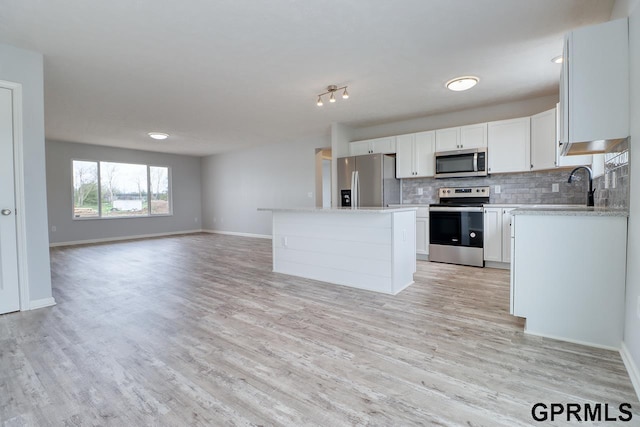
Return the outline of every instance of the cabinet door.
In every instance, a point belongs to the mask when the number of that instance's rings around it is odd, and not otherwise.
[[[460,147],[465,149],[487,147],[487,123],[481,123],[472,125],[464,126],[460,128]]]
[[[490,173],[521,172],[530,171],[530,117],[492,122],[488,123],[488,164]]]
[[[556,159],[558,148],[558,142],[556,139],[557,134],[556,129],[556,108],[537,114],[531,117],[531,170],[546,170],[556,168]]]
[[[607,139],[626,138],[629,134],[629,38],[627,17],[595,25],[578,28],[570,33],[567,38],[567,55],[565,80],[564,84],[567,88],[566,99],[568,138],[569,142],[593,141]]]
[[[414,169],[416,177],[430,177],[434,176],[435,168],[435,159],[434,155],[435,147],[435,131],[429,131],[427,132],[422,132],[415,134],[414,149]]]
[[[512,220],[511,211],[515,208],[503,208],[501,217],[502,227],[502,262],[509,263],[511,262],[511,224]]]
[[[429,219],[422,217],[416,217],[416,253],[423,255],[428,255],[429,239],[428,235],[429,231]]]
[[[351,142],[349,145],[349,151],[351,156],[363,155],[370,154],[370,140],[367,140],[363,141]]]
[[[397,151],[396,158],[396,178],[408,178],[415,177],[414,172],[415,172],[414,165],[414,156],[413,151],[415,134],[409,134],[407,135],[401,135],[397,137],[396,144]]]
[[[502,262],[502,235],[501,208],[484,208],[484,260],[489,261]]]
[[[394,136],[392,137],[378,138],[370,141],[370,148],[372,153],[391,154],[396,153],[396,137]]]
[[[436,145],[436,152],[444,151],[448,151],[455,150],[460,148],[460,127],[455,128],[441,129],[435,131]]]

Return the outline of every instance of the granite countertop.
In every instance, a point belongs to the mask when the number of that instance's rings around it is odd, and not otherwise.
[[[369,207],[351,208],[347,207],[333,208],[309,207],[294,207],[290,208],[258,208],[258,211],[287,212],[310,213],[322,213],[331,214],[340,213],[355,214],[388,213],[410,211],[416,211],[417,207]]]
[[[528,206],[523,206],[515,209],[510,213],[513,215],[544,215],[567,216],[617,216],[628,217],[629,213],[627,209],[603,207],[590,207],[582,205],[532,205]]]

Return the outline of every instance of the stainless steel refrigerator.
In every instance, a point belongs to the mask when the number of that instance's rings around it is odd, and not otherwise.
[[[337,158],[339,202],[340,207],[384,207],[390,204],[400,204],[400,180],[395,177],[396,161],[395,156],[380,154],[366,155]]]

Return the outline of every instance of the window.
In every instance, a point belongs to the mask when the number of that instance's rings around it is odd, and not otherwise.
[[[168,167],[108,162],[87,161],[73,160],[74,218],[100,218],[139,217],[157,215],[170,215],[172,211],[171,207],[170,186],[170,172]]]

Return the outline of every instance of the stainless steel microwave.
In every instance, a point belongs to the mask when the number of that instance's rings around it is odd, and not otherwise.
[[[487,150],[485,146],[484,148],[467,149],[441,152],[435,152],[435,178],[468,177],[487,176]]]

